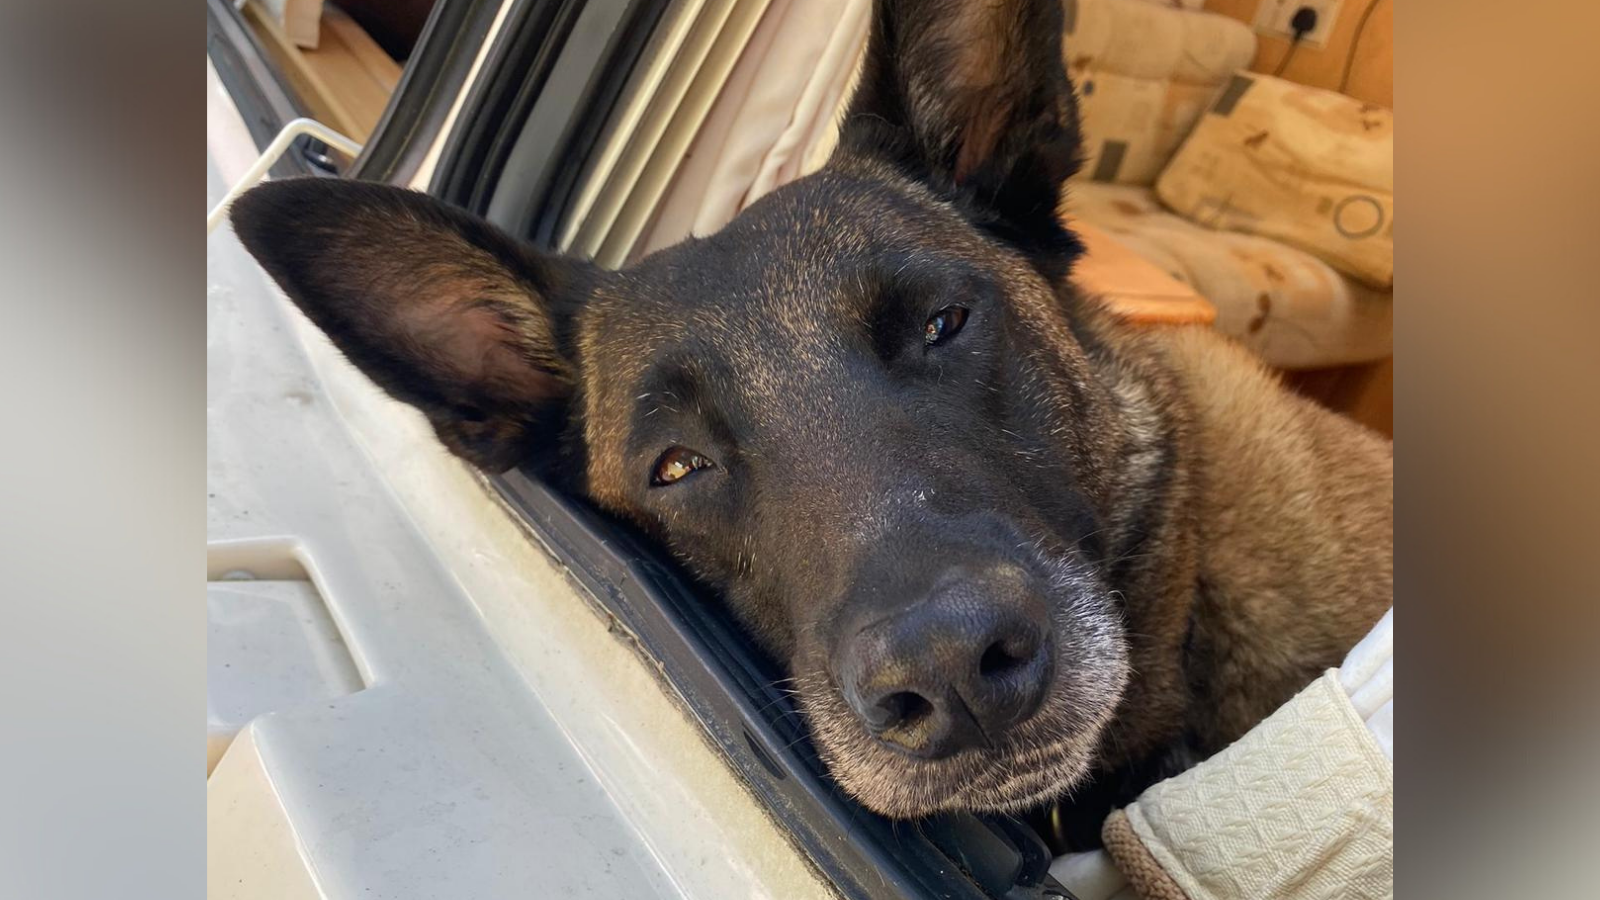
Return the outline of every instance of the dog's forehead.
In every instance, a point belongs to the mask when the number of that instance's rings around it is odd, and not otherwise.
[[[758,201],[713,235],[684,243],[646,259],[631,272],[635,287],[647,293],[670,313],[690,311],[713,318],[733,318],[743,313],[769,313],[779,306],[803,305],[814,308],[847,303],[856,297],[848,290],[864,271],[887,256],[948,250],[962,232],[959,218],[911,186],[843,176],[825,171],[782,187]]]
[[[912,187],[824,171],[781,188],[754,204],[716,234],[668,248],[617,274],[604,286],[587,322],[585,355],[606,381],[637,381],[652,364],[670,355],[722,362],[745,371],[774,356],[826,353],[865,312],[874,284],[888,270],[926,260],[954,258],[979,238],[953,211]]]

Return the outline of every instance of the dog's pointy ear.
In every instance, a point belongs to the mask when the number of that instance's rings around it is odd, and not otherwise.
[[[423,410],[449,449],[486,470],[502,471],[555,444],[555,433],[574,388],[574,361],[569,351],[571,324],[589,268],[585,264],[537,254],[484,221],[420,193],[378,184],[304,177],[264,184],[242,195],[232,206],[231,221],[243,244],[293,301],[368,377],[393,396]]]
[[[1060,224],[1057,211],[1062,182],[1081,166],[1077,105],[1062,59],[1063,0],[877,0],[860,82],[842,125],[840,152],[881,157],[946,196],[957,199],[977,223],[1035,254],[1073,253],[1077,244]]]

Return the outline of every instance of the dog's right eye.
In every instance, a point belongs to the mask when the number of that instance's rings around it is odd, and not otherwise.
[[[940,310],[927,320],[924,329],[924,341],[927,346],[935,346],[948,340],[961,330],[965,323],[968,315],[968,310],[960,306],[949,306]]]
[[[666,451],[658,460],[654,468],[651,479],[651,486],[663,486],[675,483],[701,469],[712,468],[716,465],[708,458],[694,450],[680,446],[674,446]]]

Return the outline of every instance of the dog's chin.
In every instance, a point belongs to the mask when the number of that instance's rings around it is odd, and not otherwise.
[[[842,786],[865,807],[884,816],[899,819],[913,819],[947,812],[1017,813],[1067,794],[1086,777],[1093,759],[1094,737],[1086,735],[1082,742],[1002,754],[970,751],[939,761],[914,760],[903,756],[882,766],[835,765],[833,770]]]

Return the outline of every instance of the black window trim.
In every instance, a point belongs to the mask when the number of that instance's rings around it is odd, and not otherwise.
[[[439,140],[451,111],[468,78],[504,0],[437,0],[420,34],[412,54],[383,113],[348,176],[356,179],[406,185],[414,178],[431,147]]]

